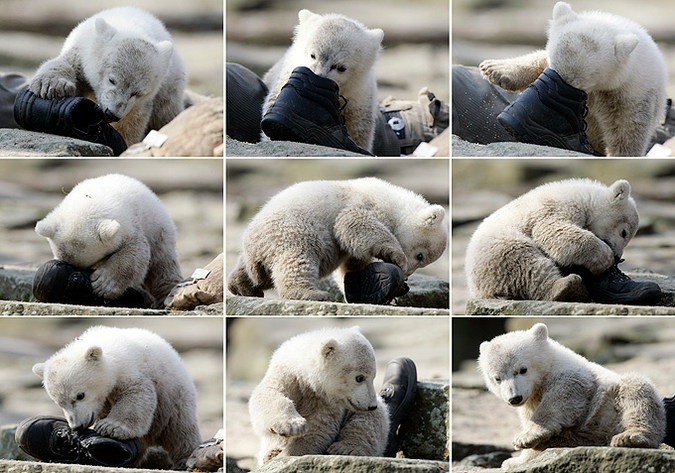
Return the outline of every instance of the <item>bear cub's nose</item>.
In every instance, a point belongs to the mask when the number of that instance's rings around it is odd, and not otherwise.
[[[523,397],[519,395],[520,396],[515,396],[508,400],[511,405],[517,405],[521,403],[523,399]]]

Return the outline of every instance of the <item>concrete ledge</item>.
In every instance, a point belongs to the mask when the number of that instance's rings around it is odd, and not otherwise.
[[[32,461],[10,460],[0,459],[0,473],[93,473],[120,472],[157,473],[159,470],[105,467],[86,465],[73,464],[45,463]],[[165,472],[172,470],[161,470]]]
[[[588,303],[518,300],[486,299],[471,299],[467,302],[466,315],[495,315],[502,316],[531,315],[667,315],[675,315],[675,277],[669,277],[662,275],[650,273],[626,273],[634,280],[640,282],[655,282],[661,287],[663,294],[660,304],[652,306]]]
[[[329,473],[339,472],[360,473],[440,473],[449,471],[449,463],[443,462],[424,460],[345,456],[319,455],[309,455],[298,457],[285,457],[273,459],[262,467],[256,470],[256,473],[318,473],[322,472]]]
[[[377,315],[421,315],[425,316],[438,315],[450,315],[449,309],[436,309],[383,305],[353,304],[333,302],[300,301],[292,300],[235,296],[226,296],[225,307],[226,315],[231,316],[258,315],[312,315],[316,316]]]
[[[654,449],[603,447],[578,447],[574,448],[554,448],[545,450],[539,457],[511,471],[515,473],[556,473],[560,472],[573,473],[602,472],[633,472],[672,473],[675,469],[675,451]]]

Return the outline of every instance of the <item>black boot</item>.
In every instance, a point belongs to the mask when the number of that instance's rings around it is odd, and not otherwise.
[[[675,448],[675,396],[671,396],[673,397],[663,399],[663,403],[665,408],[666,418],[666,432],[665,437],[662,442],[670,446]]]
[[[21,422],[15,431],[15,440],[18,446],[26,453],[42,461],[72,464],[85,464],[112,467],[121,467],[132,463],[139,457],[141,450],[139,439],[119,440],[102,436],[90,428],[79,431],[71,430],[65,419],[49,416],[35,416]]]
[[[339,106],[339,86],[330,79],[315,75],[309,68],[301,66],[294,69],[288,81],[282,88],[276,100],[263,117],[261,127],[264,133],[271,139],[306,143],[341,149],[372,156],[372,154],[356,145],[349,136]]]
[[[91,270],[81,270],[63,261],[57,260],[50,260],[39,267],[34,278],[32,287],[34,295],[38,301],[43,302],[59,303],[94,306],[129,307],[139,308],[148,306],[142,293],[133,288],[127,288],[121,296],[115,299],[107,299],[94,294],[91,283]]]
[[[19,125],[26,130],[53,134],[75,138],[105,145],[111,148],[116,156],[120,155],[127,147],[123,138],[113,127],[106,122],[104,113],[97,103],[83,97],[67,97],[55,99],[43,99],[33,93],[26,87],[18,93],[14,103],[14,118]]]
[[[344,282],[345,298],[347,302],[352,303],[383,304],[387,304],[397,297],[406,294],[409,290],[403,272],[397,265],[378,261],[370,264],[361,271],[353,271],[345,273]]]
[[[637,282],[633,280],[619,269],[618,264],[624,260],[618,260],[615,264],[602,274],[598,275],[591,274],[590,271],[582,271],[581,275],[586,286],[591,300],[600,303],[638,305],[652,305],[660,303],[662,292],[659,285],[653,282]]]
[[[499,123],[520,142],[566,149],[592,155],[600,155],[591,147],[586,134],[586,123],[584,119],[587,113],[587,93],[569,85],[552,69],[546,68],[542,74],[514,101],[497,116]]]
[[[390,427],[387,445],[383,456],[388,457],[395,457],[398,451],[399,440],[397,432],[400,425],[411,409],[415,398],[417,387],[417,375],[415,363],[409,358],[403,357],[399,357],[390,361],[386,368],[382,387],[379,394],[388,408],[390,421]]]

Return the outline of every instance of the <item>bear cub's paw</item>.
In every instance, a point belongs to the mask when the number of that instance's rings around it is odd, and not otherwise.
[[[521,449],[533,448],[550,438],[553,433],[549,430],[541,426],[535,424],[526,431],[518,435],[513,441],[513,446],[517,449]]]
[[[653,443],[643,432],[636,430],[627,430],[614,436],[611,441],[611,446],[616,447],[648,448],[653,448]]]
[[[106,418],[105,418],[98,421],[93,429],[100,434],[109,437],[121,440],[135,438],[140,436],[139,434],[131,429],[126,425],[118,421]]]
[[[362,456],[367,456],[372,454],[369,449],[367,449],[363,442],[356,442],[340,441],[334,443],[330,445],[327,451],[327,454],[332,455],[339,455]]]
[[[511,59],[505,59],[503,60],[486,60],[480,63],[479,66],[482,76],[490,82],[506,90],[515,91],[523,90],[530,83],[523,76],[522,66]]]
[[[119,278],[115,276],[114,272],[106,266],[103,266],[96,269],[91,275],[92,288],[95,294],[103,298],[114,299],[122,295],[122,293],[126,290],[126,286],[118,281]]]
[[[75,81],[70,78],[68,74],[64,73],[57,68],[52,67],[42,71],[38,71],[31,81],[30,86],[30,91],[42,98],[51,99],[76,96],[77,91],[77,85]]]
[[[289,420],[281,421],[274,423],[269,429],[274,433],[286,437],[299,436],[305,434],[306,430],[306,419],[302,417],[296,417]]]

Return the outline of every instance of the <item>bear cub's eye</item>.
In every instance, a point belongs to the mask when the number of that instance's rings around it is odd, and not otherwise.
[[[523,375],[524,374],[527,372],[527,368],[525,367],[524,367],[520,369],[519,374]]]
[[[313,53],[310,54],[311,59],[316,59],[316,55]]]
[[[624,240],[627,236],[627,232],[624,228],[624,230],[622,230],[621,235],[623,239],[624,237]]]
[[[116,83],[115,79],[111,78],[109,78],[109,83],[112,85],[116,85]]]
[[[85,398],[85,394],[84,392],[80,392],[76,395],[76,399],[79,401],[83,400]]]
[[[501,381],[501,378],[499,377],[495,377],[494,380],[498,385]]]
[[[422,262],[424,259],[424,255],[421,253],[417,254],[416,257],[417,261]]]
[[[355,377],[356,382],[358,383],[362,383],[365,379],[366,378],[362,375],[359,375]]]

